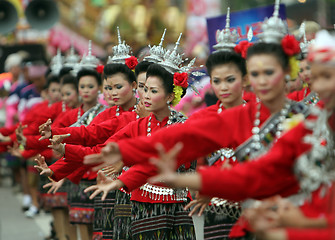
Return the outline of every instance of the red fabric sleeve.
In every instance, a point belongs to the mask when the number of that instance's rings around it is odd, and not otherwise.
[[[136,113],[132,112],[124,113],[117,117],[114,117],[98,124],[91,124],[87,127],[83,126],[78,127],[58,128],[53,128],[52,131],[53,135],[57,135],[70,133],[72,135],[64,140],[65,143],[81,145],[86,146],[94,146],[98,144],[104,143],[108,138],[127,125],[128,123],[136,120]]]
[[[71,173],[78,168],[83,166],[83,162],[84,156],[92,154],[99,153],[101,149],[105,146],[107,142],[116,141],[123,138],[128,138],[131,133],[131,128],[129,129],[127,128],[129,125],[125,128],[124,128],[107,140],[104,144],[100,144],[96,146],[92,147],[85,147],[80,145],[76,145],[66,144],[65,147],[65,158],[58,164],[56,163],[60,161],[58,161],[54,164],[49,167],[54,172],[53,179],[60,179],[56,181],[58,181]],[[83,170],[78,173],[83,174]]]
[[[24,137],[26,137],[26,142],[25,149],[29,150],[30,149],[34,149],[42,151],[42,150],[46,150],[48,147],[48,145],[52,145],[51,144],[49,140],[50,139],[45,139],[41,141],[39,141],[40,135],[29,135]]]
[[[331,228],[328,228],[324,229],[286,229],[286,233],[287,237],[288,240],[327,240],[334,239],[335,235],[335,230]]]
[[[234,129],[228,124],[227,119],[229,118],[223,118],[217,114],[213,114],[205,119],[201,119],[187,122],[166,128],[160,130],[149,137],[141,137],[123,140],[118,143],[120,151],[122,155],[123,161],[126,166],[131,166],[135,164],[140,164],[148,161],[149,158],[153,157],[157,157],[157,151],[155,147],[156,143],[162,143],[166,150],[170,150],[177,142],[183,142],[183,148],[178,157],[178,166],[184,163],[206,155],[218,149],[222,146],[229,147],[229,137],[217,137],[220,136],[233,136]]]
[[[0,133],[5,136],[7,136],[15,132],[16,128],[20,125],[19,124],[15,124],[17,125],[14,125],[10,127],[4,127],[0,128]]]
[[[299,188],[298,183],[293,172],[293,166],[296,158],[302,153],[310,149],[310,145],[301,143],[301,140],[307,132],[302,123],[294,129],[283,135],[267,153],[258,159],[242,164],[236,166],[229,170],[223,170],[215,168],[206,168],[198,170],[201,176],[202,184],[200,194],[203,195],[219,197],[234,201],[239,201],[251,198],[261,199],[278,194],[285,196],[291,195],[297,192]]]
[[[146,183],[147,183],[147,179],[157,174],[157,169],[150,164],[142,164],[140,165],[135,165],[130,168],[119,176],[118,179],[122,181],[125,185],[124,189],[130,192],[138,188]]]
[[[76,162],[72,162],[70,165],[64,158],[62,158],[58,160],[53,164],[48,167],[55,173],[50,177],[54,180],[57,181],[59,181],[72,173],[78,168],[80,168],[81,164]]]

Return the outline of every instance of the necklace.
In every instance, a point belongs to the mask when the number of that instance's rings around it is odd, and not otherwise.
[[[307,193],[314,191],[321,186],[329,186],[331,182],[335,179],[335,164],[334,159],[335,155],[334,146],[334,135],[327,122],[332,113],[327,111],[312,107],[311,111],[313,115],[317,116],[317,119],[309,119],[305,120],[305,127],[313,132],[309,135],[306,135],[303,140],[306,143],[311,145],[311,150],[306,153],[301,155],[297,160],[294,169],[296,175],[300,183],[300,188]]]
[[[219,114],[223,111],[222,106],[223,108],[223,103],[221,102],[217,111],[218,115]],[[243,105],[244,107],[247,102],[244,100],[243,101]]]
[[[176,111],[172,109],[171,108],[169,118],[167,122],[167,126],[177,123],[181,123],[185,122],[187,118],[182,114],[181,113]],[[151,122],[153,114],[151,114],[148,121],[147,130],[147,136],[151,136],[151,130],[152,130],[151,126]]]
[[[117,104],[116,113],[115,115],[118,116],[120,115],[120,106],[118,105]],[[134,106],[134,110],[133,108],[132,112],[136,111],[138,102],[140,101],[138,100],[140,99],[136,98],[136,104]],[[139,119],[139,115],[137,113],[136,119]]]
[[[259,102],[257,105],[257,110],[255,115],[254,126],[252,129],[252,134],[253,134],[252,138],[253,140],[252,147],[257,150],[260,150],[262,146],[261,143],[260,128],[259,129],[260,121],[260,111],[261,105]],[[284,106],[281,110],[280,112],[280,116],[278,118],[278,125],[276,133],[276,137],[278,137],[280,136],[283,129],[283,125],[282,124],[285,119],[287,114],[290,107],[290,101],[286,101],[285,105]]]
[[[66,105],[64,101],[62,101],[62,112],[65,112],[66,110]]]

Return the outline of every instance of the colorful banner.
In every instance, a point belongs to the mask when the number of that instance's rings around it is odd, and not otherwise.
[[[251,26],[252,27],[254,36],[252,41],[256,41],[257,39],[256,35],[262,32],[261,25],[265,18],[269,18],[273,15],[274,9],[274,5],[269,6],[256,8],[255,8],[237,12],[231,12],[230,17],[230,30],[236,29],[239,35],[239,41],[243,40],[247,40],[247,34]],[[210,48],[211,52],[214,51],[213,47],[216,43],[216,34],[217,30],[221,30],[225,28],[226,22],[226,15],[216,17],[212,18],[207,18],[207,28]],[[286,8],[284,4],[280,4],[279,17],[286,21]]]

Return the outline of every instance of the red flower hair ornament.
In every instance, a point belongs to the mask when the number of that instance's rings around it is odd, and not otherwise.
[[[288,56],[292,56],[297,54],[301,51],[299,43],[293,35],[287,35],[282,39],[281,44],[284,51]]]
[[[136,57],[132,56],[130,57],[125,59],[125,63],[128,67],[129,69],[134,70],[135,68],[138,63],[138,61]]]
[[[239,43],[239,44],[235,46],[234,51],[239,54],[244,58],[246,58],[247,54],[247,51],[249,47],[253,45],[253,43],[248,42],[250,41],[245,40],[240,42]]]
[[[174,72],[174,76],[173,81],[174,79],[174,84],[175,86],[179,86],[183,88],[187,88],[188,86],[188,81],[187,83],[188,78],[188,74],[186,72],[180,73],[176,72],[175,74]]]
[[[104,69],[104,65],[99,65],[96,67],[96,71],[100,74],[102,74]]]

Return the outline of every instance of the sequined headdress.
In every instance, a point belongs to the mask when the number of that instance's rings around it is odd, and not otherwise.
[[[125,43],[125,41],[122,42],[120,32],[119,27],[117,27],[118,45],[117,45],[112,48],[113,50],[113,54],[112,58],[110,55],[108,58],[107,64],[114,63],[125,63],[125,59],[131,57],[130,54],[131,49],[130,46]]]
[[[303,38],[303,41],[300,43],[301,53],[303,57],[306,57],[308,53],[308,50],[309,46],[313,41],[314,40],[308,41],[307,40],[306,35],[306,31],[305,20],[301,25],[299,29],[300,36],[304,37]]]
[[[281,18],[279,16],[280,0],[276,0],[275,5],[275,7],[273,15],[268,20],[267,17],[262,25],[262,29],[264,31],[256,36],[259,37],[261,41],[268,43],[280,43],[282,39],[287,33],[287,29],[285,24]]]
[[[63,66],[63,61],[64,61],[62,56],[61,53],[60,49],[57,49],[57,53],[52,59],[50,65],[51,73],[55,75],[58,75]]]
[[[74,69],[73,67],[72,73],[75,75],[82,69],[89,69],[96,70],[96,69],[99,64],[99,59],[92,54],[92,44],[90,39],[89,41],[88,50],[88,54],[83,56],[81,60],[78,64],[74,65]]]
[[[158,46],[152,46],[152,48],[149,44],[149,51],[150,55],[147,56],[142,60],[147,61],[154,63],[157,63],[163,61],[165,53],[166,52],[162,45],[163,43],[166,31],[166,29],[164,29],[163,36],[162,34],[161,40]]]
[[[234,29],[232,32],[230,29],[230,9],[228,6],[226,17],[226,22],[225,29],[221,30],[223,31],[217,30],[216,34],[216,38],[217,44],[212,47],[217,50],[214,52],[224,51],[233,51],[236,45],[236,41],[238,40],[238,35],[236,30]]]
[[[81,58],[77,55],[75,53],[73,45],[72,45],[70,49],[70,53],[65,59],[64,67],[65,65],[65,67],[69,67],[74,68],[75,65],[79,63],[80,59]]]

